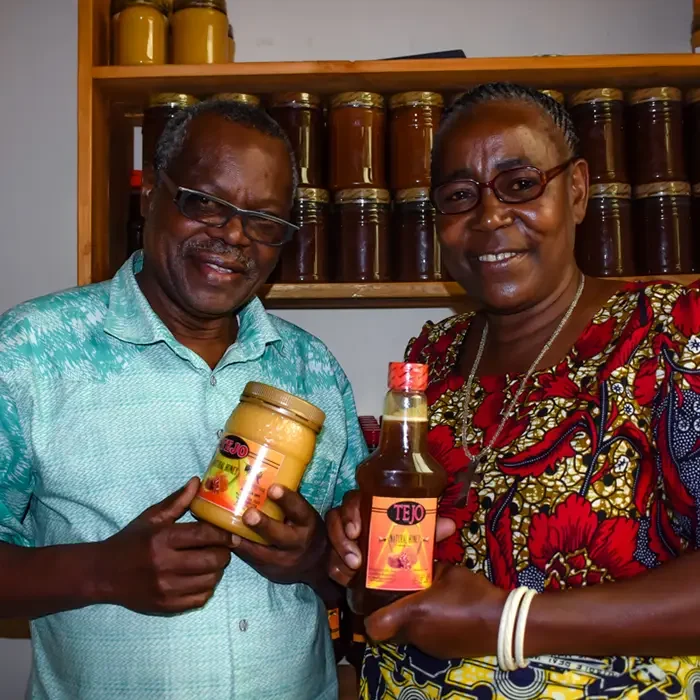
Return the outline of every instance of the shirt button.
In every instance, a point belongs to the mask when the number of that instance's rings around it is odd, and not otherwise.
[[[239,621],[239,628],[241,632],[245,632],[247,631],[249,626],[247,620],[244,619]]]
[[[213,374],[210,378],[210,382],[211,386],[216,386],[217,382],[217,380],[215,376]]]

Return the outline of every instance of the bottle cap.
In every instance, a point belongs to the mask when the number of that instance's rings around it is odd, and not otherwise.
[[[422,392],[426,390],[428,382],[428,366],[424,364],[412,363],[400,363],[390,363],[389,372],[389,389],[392,391],[417,391]]]

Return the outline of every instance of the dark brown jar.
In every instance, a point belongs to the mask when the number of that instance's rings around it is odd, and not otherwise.
[[[634,255],[632,239],[631,186],[625,183],[610,183],[591,186],[585,218],[576,230],[576,256],[579,267],[585,274],[598,277],[615,276],[629,276],[635,274]]]
[[[605,183],[628,183],[629,179],[626,166],[623,94],[621,90],[610,88],[602,88],[575,92],[571,98],[570,111],[580,142],[580,154],[588,161],[590,173],[590,182],[594,184]]]
[[[307,282],[328,282],[328,263],[327,244],[330,195],[327,190],[312,188],[298,188],[293,211],[293,222],[301,228],[291,241],[285,245],[282,256],[281,269],[281,281],[286,283]]]
[[[394,191],[415,188],[430,187],[430,173],[431,155],[435,131],[439,126],[444,107],[442,95],[432,92],[407,92],[394,95],[390,100],[390,120],[391,186]]]
[[[332,100],[329,118],[330,134],[330,164],[329,187],[335,192],[346,189],[357,188],[367,188],[382,189],[386,187],[385,161],[385,121],[384,100],[382,96],[371,92],[349,92],[336,95]]]
[[[340,258],[337,265],[338,282],[369,282],[388,281],[390,277],[389,264],[389,243],[390,195],[387,190],[374,188],[340,190],[335,196],[340,241],[339,252]]]
[[[307,93],[280,93],[272,96],[269,112],[287,134],[294,150],[297,161],[301,185],[314,188],[323,187],[324,125],[321,97]]]
[[[168,122],[182,110],[197,103],[198,99],[192,95],[171,93],[160,93],[151,96],[148,107],[144,111],[142,127],[142,138],[143,170],[152,167],[153,161],[158,140]]]
[[[635,184],[644,185],[657,181],[683,181],[687,179],[685,166],[681,91],[672,87],[658,87],[634,91],[630,96],[630,127],[631,133],[630,148],[633,166],[632,179]]]
[[[700,88],[688,92],[687,96],[686,129],[688,136],[689,171],[691,183],[696,184],[700,183]]]
[[[563,93],[559,91],[551,89],[539,89],[539,92],[546,95],[562,105],[565,105],[565,97]]]
[[[212,95],[212,99],[233,102],[237,102],[254,106],[260,106],[261,102],[260,98],[256,95],[244,93],[232,92],[224,92]]]
[[[639,236],[636,248],[639,261],[639,272],[643,274],[681,274],[693,272],[693,250],[691,228],[691,189],[689,184],[684,182],[660,182],[637,186],[634,190],[634,203],[635,231]]]

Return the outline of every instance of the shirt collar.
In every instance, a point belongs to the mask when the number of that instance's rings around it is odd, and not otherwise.
[[[191,360],[194,353],[177,341],[164,323],[154,311],[143,294],[136,280],[136,276],[143,268],[143,251],[138,251],[131,256],[119,270],[110,284],[109,305],[104,324],[105,332],[124,342],[139,345],[147,345],[163,342],[180,356]],[[236,342],[229,347],[218,366],[255,359],[263,355],[266,345],[282,341],[281,337],[258,297],[251,299],[238,313],[239,329]]]

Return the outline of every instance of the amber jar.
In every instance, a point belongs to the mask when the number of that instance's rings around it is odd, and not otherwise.
[[[159,65],[167,62],[168,18],[169,7],[164,0],[113,0],[111,5],[112,49],[112,62],[116,65]]]
[[[684,182],[659,182],[639,186],[634,189],[634,203],[635,233],[640,237],[636,246],[640,274],[680,274],[693,272],[693,249],[691,229],[691,189],[689,184]]]
[[[290,139],[297,161],[301,185],[316,188],[323,186],[324,123],[321,98],[308,93],[281,93],[272,96],[269,111],[270,115],[278,122]]]
[[[574,93],[571,98],[570,111],[580,142],[580,154],[588,161],[590,173],[590,182],[594,184],[605,183],[628,183],[629,179],[626,166],[623,94],[621,90],[610,88],[601,88],[581,91]]]
[[[304,282],[328,282],[328,240],[330,195],[327,190],[315,188],[298,188],[293,211],[293,222],[300,227],[291,241],[286,244],[282,255],[280,280],[287,283]]]
[[[175,0],[173,7],[172,21],[173,62],[179,64],[216,64],[229,62],[230,49],[228,31],[229,26],[225,0]]]
[[[635,274],[634,255],[632,238],[631,186],[625,183],[593,184],[590,190],[586,215],[576,232],[576,256],[579,267],[586,274],[599,277],[612,276],[627,276]]]
[[[340,242],[339,251],[340,260],[336,262],[338,282],[363,282],[388,281],[390,277],[389,258],[390,195],[387,190],[372,188],[342,190],[335,195],[335,199]]]
[[[335,192],[346,189],[359,187],[381,189],[386,188],[385,160],[385,134],[386,122],[383,96],[370,92],[350,92],[337,95],[332,99],[329,118],[330,144],[330,165],[329,188]]]
[[[391,167],[390,174],[391,186],[394,191],[415,188],[430,187],[431,177],[431,157],[434,135],[439,125],[444,107],[443,96],[433,92],[407,92],[395,95],[390,100],[390,139]]]
[[[182,110],[197,103],[198,99],[192,95],[171,93],[159,93],[151,96],[148,107],[144,111],[142,129],[143,170],[152,166],[158,140],[168,122]]]
[[[682,107],[682,92],[674,87],[658,87],[634,91],[629,97],[631,117],[630,123],[631,135],[630,149],[633,165],[632,179],[635,184],[644,185],[657,181],[686,181],[686,172],[684,149]]]
[[[260,98],[255,95],[244,93],[227,92],[223,93],[219,93],[212,95],[211,99],[226,101],[238,102],[255,106],[260,106],[261,102]]]
[[[689,91],[686,98],[687,106],[686,117],[685,121],[686,127],[686,132],[688,136],[689,172],[691,183],[696,184],[700,183],[700,88]]]
[[[565,105],[565,97],[563,93],[559,91],[550,89],[540,89],[539,92],[546,95],[562,105]]]

